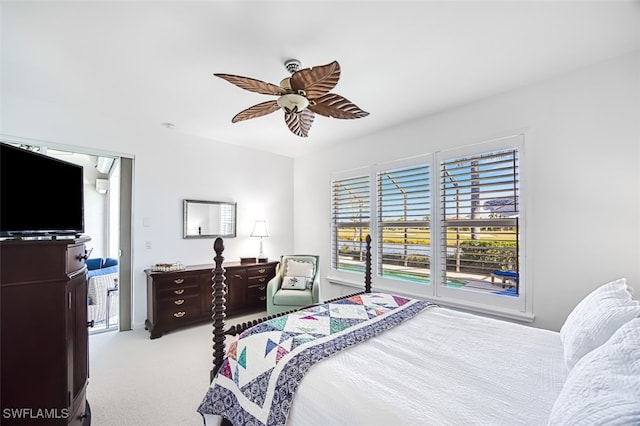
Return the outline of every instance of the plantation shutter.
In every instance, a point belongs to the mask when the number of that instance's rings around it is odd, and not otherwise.
[[[368,174],[344,179],[334,180],[332,184],[332,265],[335,269],[348,271],[363,272],[364,270],[366,236],[370,233],[371,208],[370,195],[370,178]]]
[[[428,282],[428,276],[430,261],[430,219],[431,213],[430,184],[430,173],[428,164],[422,164],[377,173],[378,221],[378,272],[383,277],[424,283]]]
[[[235,205],[221,204],[220,207],[220,223],[221,233],[224,235],[235,235],[235,231],[234,227],[235,221]]]
[[[441,223],[444,240],[441,255],[445,286],[452,278],[470,274],[489,276],[495,271],[509,271],[517,276],[519,272],[518,256],[519,248],[519,184],[518,149],[510,149],[445,160],[440,163],[441,203]],[[516,277],[516,296],[518,293],[518,281]]]

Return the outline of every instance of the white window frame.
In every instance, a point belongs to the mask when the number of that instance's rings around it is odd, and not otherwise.
[[[341,179],[367,174],[370,176],[370,204],[371,208],[370,231],[372,238],[372,288],[376,291],[389,292],[411,296],[433,301],[442,305],[523,321],[533,321],[531,285],[526,272],[525,252],[526,246],[526,231],[525,182],[522,178],[525,167],[524,142],[524,133],[447,150],[418,156],[333,174],[332,180]],[[518,168],[520,177],[519,190],[520,213],[519,218],[519,297],[500,296],[486,292],[463,290],[444,287],[440,282],[443,276],[440,247],[442,243],[436,236],[441,235],[440,162],[449,159],[503,150],[512,148],[518,150]],[[377,175],[381,172],[428,163],[430,172],[431,194],[431,206],[430,229],[431,235],[430,284],[416,283],[379,276],[379,263],[377,246],[378,226]],[[358,288],[362,288],[361,274],[334,270],[332,262],[332,269],[328,280],[333,283],[345,285]],[[331,231],[333,236],[333,223]]]
[[[526,210],[522,177],[519,184],[520,188],[519,205],[520,209],[519,228],[519,297],[500,297],[490,293],[482,292],[463,291],[439,285],[434,286],[434,297],[442,303],[455,306],[468,308],[478,311],[496,314],[522,320],[533,320],[529,295],[530,287],[526,272],[525,252]],[[519,176],[523,175],[524,151],[524,135],[516,135],[478,144],[466,146],[436,153],[434,161],[439,171],[441,161],[472,155],[510,149],[518,149],[518,162]],[[439,277],[443,276],[441,257],[441,250],[435,249],[433,253],[439,258],[433,260],[432,274]],[[440,184],[434,190],[434,210],[441,211],[441,197]],[[432,223],[432,232],[438,235],[442,232],[440,219]]]
[[[433,287],[433,284],[415,283],[381,276],[379,272],[380,259],[379,258],[377,237],[379,234],[378,212],[379,210],[377,192],[377,179],[378,173],[409,167],[413,167],[425,164],[429,166],[430,180],[433,187],[434,168],[433,165],[433,154],[426,154],[410,158],[373,165],[371,168],[372,176],[372,219],[371,234],[374,239],[372,243],[372,288],[390,292],[398,292],[423,298],[434,295],[430,290],[427,294],[425,289]],[[431,204],[430,209],[432,215],[434,210],[433,201],[434,193],[431,191]],[[432,237],[430,249],[433,256],[434,251],[434,240]],[[433,223],[433,215],[431,219],[431,227]],[[430,276],[433,274],[433,269],[431,268]],[[430,264],[433,266],[433,257]],[[434,230],[431,228],[432,235]]]
[[[331,251],[330,262],[332,281],[343,285],[354,286],[354,277],[360,277],[365,275],[357,271],[339,270],[335,268],[334,261],[334,257],[338,257],[338,253],[334,253],[334,249],[335,241],[334,242],[335,225],[333,221],[333,205],[334,201],[333,196],[333,187],[335,181],[349,179],[367,175],[369,179],[369,225],[370,233],[373,239],[373,227],[372,229],[373,216],[375,211],[373,201],[375,188],[372,184],[372,178],[371,168],[367,167],[363,167],[347,171],[334,173],[331,178],[330,193],[331,206],[330,210],[330,247]],[[355,278],[360,281],[358,286],[361,290],[364,284],[360,278]]]

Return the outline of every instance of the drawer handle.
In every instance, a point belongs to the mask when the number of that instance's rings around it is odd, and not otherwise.
[[[266,272],[266,269],[264,268],[262,268],[258,270],[259,274],[260,272],[261,274]]]
[[[261,282],[263,282],[267,279],[265,278],[259,278],[260,283]]]
[[[178,284],[182,284],[184,281],[184,279],[180,278],[179,279],[175,279],[174,282],[174,283]]]
[[[261,296],[257,298],[261,301],[265,301],[266,300],[266,296]]]
[[[235,273],[234,278],[238,278],[239,279],[243,278],[243,276],[238,274],[236,274]]]
[[[259,287],[257,288],[262,291],[263,289],[264,291],[266,287],[264,286]]]
[[[184,299],[177,299],[179,300],[175,300],[174,302],[176,305],[180,305],[184,303]]]
[[[187,312],[181,311],[173,313],[174,317],[179,318],[183,317],[186,313]]]
[[[183,294],[185,290],[183,289],[177,289],[179,290],[174,290],[174,293],[178,295]]]

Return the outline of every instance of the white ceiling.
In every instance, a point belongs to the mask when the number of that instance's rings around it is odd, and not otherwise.
[[[2,1],[2,91],[15,96],[109,115],[137,126],[161,126],[164,121],[176,125],[170,130],[295,157],[328,145],[370,134],[402,123],[640,49],[640,1],[466,1],[279,1],[87,1],[55,2]],[[231,118],[242,109],[275,97],[248,92],[212,75],[217,72],[242,75],[277,84],[288,75],[282,60],[293,57],[302,61],[304,67],[322,65],[337,59],[343,72],[333,92],[341,94],[371,114],[359,120],[338,120],[317,116],[307,138],[296,137],[286,128],[281,111],[232,125]]]

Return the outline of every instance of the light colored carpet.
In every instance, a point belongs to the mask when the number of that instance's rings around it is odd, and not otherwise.
[[[149,340],[149,332],[142,328],[124,332],[108,332],[91,335],[89,339],[90,363],[90,375],[87,393],[92,415],[92,426],[198,426],[203,424],[202,418],[196,410],[207,390],[213,357],[212,326],[209,322],[168,333],[157,339]],[[227,318],[226,327],[263,316],[265,311],[249,316]]]

